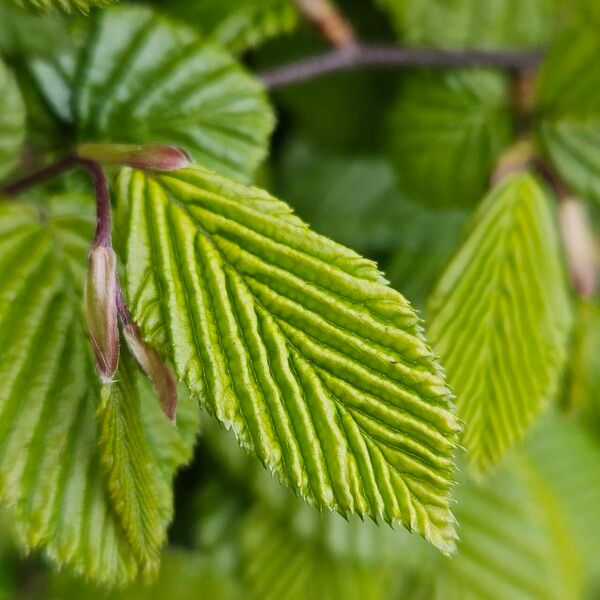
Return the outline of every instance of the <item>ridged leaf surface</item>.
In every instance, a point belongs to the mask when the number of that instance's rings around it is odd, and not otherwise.
[[[0,59],[0,180],[16,165],[20,156],[20,152],[25,134],[25,106],[15,78]]]
[[[73,128],[77,137],[83,141],[103,140],[128,143],[159,142],[179,145],[188,150],[199,163],[236,179],[249,180],[266,153],[274,118],[262,86],[253,78],[227,53],[200,40],[193,30],[157,14],[148,8],[130,6],[107,9],[96,14],[91,23],[88,34],[82,38],[77,32],[47,57],[39,56],[32,60],[32,74],[40,91],[58,120]]]
[[[18,6],[29,9],[47,12],[56,11],[62,11],[68,13],[75,11],[80,11],[86,13],[94,7],[103,7],[111,4],[119,0],[13,0]]]
[[[157,0],[157,4],[174,16],[197,28],[207,38],[235,52],[241,52],[253,47],[270,38],[290,31],[295,27],[297,20],[297,10],[293,1],[289,0],[206,0],[191,3],[187,0],[172,0],[166,5],[161,0]]]
[[[119,228],[127,234],[123,254],[126,264],[126,287],[130,307],[146,338],[171,359],[177,374],[219,420],[234,429],[239,441],[313,504],[344,512],[354,512],[404,524],[446,551],[453,547],[453,525],[448,503],[453,474],[452,454],[458,427],[452,412],[452,401],[440,369],[422,337],[418,319],[405,298],[385,285],[374,264],[309,230],[284,204],[261,190],[236,184],[198,166],[171,174],[155,175],[124,171],[118,184]]]
[[[493,166],[498,156],[511,139],[511,129],[506,78],[500,74],[486,71],[457,71],[447,72],[428,72],[412,74],[405,78],[392,114],[390,132],[390,152],[402,190],[408,196],[433,207],[462,206],[472,205],[479,200],[487,186]]]
[[[435,349],[440,353],[451,385],[457,396],[457,412],[464,422],[464,442],[472,465],[483,472],[499,462],[505,451],[521,439],[529,426],[547,403],[554,399],[565,360],[572,316],[555,227],[548,197],[534,178],[527,174],[516,174],[489,194],[473,217],[463,243],[443,274],[429,301],[429,334]]]
[[[0,373],[3,383],[0,389],[0,498],[12,506],[13,521],[25,550],[42,547],[53,563],[66,565],[94,580],[110,583],[128,581],[146,566],[134,553],[109,496],[99,454],[95,415],[99,400],[99,388],[81,315],[81,286],[85,275],[87,247],[93,230],[93,207],[82,198],[45,199],[44,205],[5,203],[0,204]],[[170,481],[177,466],[189,458],[192,440],[190,435],[180,436],[166,419],[159,421],[152,415],[161,412],[154,397],[144,404],[143,431],[161,474],[158,489],[161,505],[171,506]],[[196,412],[190,413],[185,402],[181,427],[193,432],[197,424]],[[169,514],[159,525],[164,529]]]

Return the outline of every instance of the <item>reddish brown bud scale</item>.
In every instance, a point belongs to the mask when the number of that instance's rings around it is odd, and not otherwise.
[[[177,393],[176,380],[172,371],[157,352],[142,339],[139,329],[134,323],[128,323],[123,328],[123,333],[128,346],[141,368],[152,383],[157,394],[163,411],[170,420],[174,421],[177,405]]]
[[[82,159],[101,163],[107,165],[129,166],[135,169],[168,171],[180,169],[189,165],[191,158],[187,151],[175,146],[162,144],[136,145],[100,143],[82,143],[77,148],[77,156]]]
[[[91,249],[89,257],[89,265],[85,288],[85,313],[89,338],[93,349],[100,377],[103,383],[108,383],[112,381],[118,365],[119,347],[118,320],[116,298],[117,281],[116,270],[116,255],[110,247],[99,246]]]

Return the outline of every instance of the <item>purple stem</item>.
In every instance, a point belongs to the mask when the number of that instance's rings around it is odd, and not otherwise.
[[[538,67],[543,57],[542,51],[495,51],[479,49],[459,50],[447,50],[428,48],[408,48],[396,45],[369,45],[357,43],[316,56],[308,58],[262,73],[261,78],[266,88],[271,90],[319,77],[329,73],[364,67],[384,68],[431,67],[453,68],[466,67],[482,67],[505,68],[519,70],[529,70]]]
[[[56,177],[80,164],[80,159],[73,154],[69,154],[45,167],[21,179],[7,185],[0,189],[0,195],[13,196],[20,194],[30,188],[46,182]]]
[[[97,162],[88,160],[80,160],[80,162],[87,170],[91,178],[94,189],[94,193],[96,201],[96,227],[95,236],[92,243],[92,247],[111,247],[111,218],[110,213],[111,209],[108,183],[102,167]]]

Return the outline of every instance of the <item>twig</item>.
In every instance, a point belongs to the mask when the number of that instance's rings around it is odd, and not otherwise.
[[[351,25],[336,8],[330,0],[294,0],[297,6],[315,25],[319,29],[326,40],[333,45],[339,48],[346,47],[356,42],[354,31]]]
[[[108,183],[103,170],[99,163],[89,160],[80,160],[80,164],[86,168],[92,181],[96,203],[96,229],[94,238],[92,243],[92,247],[96,247],[100,246],[107,247],[111,247],[111,219],[110,214],[111,210]]]
[[[463,67],[488,67],[530,71],[538,67],[543,57],[543,51],[496,51],[475,49],[465,50],[445,50],[429,48],[408,48],[396,45],[374,45],[355,44],[323,54],[305,59],[262,73],[261,77],[266,88],[271,90],[298,83],[332,73],[359,68],[384,68],[395,69],[399,68],[440,67],[458,68]]]
[[[70,154],[46,166],[23,178],[9,184],[0,189],[0,195],[7,196],[15,196],[25,191],[30,188],[44,183],[56,177],[80,164],[79,158],[73,154]]]

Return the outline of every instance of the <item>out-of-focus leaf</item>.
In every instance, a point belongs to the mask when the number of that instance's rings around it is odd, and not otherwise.
[[[293,0],[202,0],[194,3],[187,0],[172,0],[167,3],[157,0],[157,5],[174,17],[194,26],[207,38],[235,52],[240,52],[256,46],[268,39],[293,30],[297,22],[297,10]]]
[[[458,252],[443,274],[429,302],[429,331],[434,347],[440,354],[451,385],[457,396],[457,411],[465,425],[463,442],[467,449],[471,465],[478,471],[486,471],[499,462],[506,450],[520,440],[546,404],[555,398],[565,361],[572,320],[571,307],[553,215],[546,193],[530,174],[514,174],[487,196],[472,218],[468,232]]]
[[[285,518],[279,519],[265,507],[259,507],[249,514],[244,528],[242,540],[244,551],[243,571],[250,598],[254,600],[304,600],[310,598],[325,600],[382,600],[386,599],[391,572],[384,567],[370,566],[333,558],[318,540],[297,536]]]
[[[539,140],[544,150],[564,180],[577,192],[587,198],[600,202],[600,72],[598,65],[600,58],[600,42],[597,25],[582,25],[579,20],[564,32],[553,48],[546,60],[540,75],[538,90],[541,119],[539,127]]]
[[[461,71],[427,72],[412,74],[404,79],[392,115],[389,147],[402,191],[409,196],[432,207],[469,206],[477,202],[487,187],[494,162],[511,139],[510,113],[506,78],[500,74],[479,70]]]
[[[457,488],[457,519],[460,533],[457,554],[450,559],[445,559],[437,570],[437,592],[435,597],[441,600],[460,600],[484,598],[488,600],[560,600],[580,598],[582,584],[579,560],[566,517],[558,499],[537,472],[524,460],[518,458],[507,463],[482,484],[464,480]]]
[[[16,81],[13,75],[0,58],[0,179],[10,172],[19,160],[21,147],[25,136],[25,106]]]
[[[243,600],[244,596],[232,573],[222,570],[210,560],[198,553],[170,549],[165,552],[157,579],[151,584],[137,584],[123,590],[112,590],[107,594],[107,590],[94,587],[60,574],[52,577],[50,597],[54,600],[105,600],[109,597],[114,600]]]
[[[354,512],[407,526],[447,552],[453,545],[452,517],[448,507],[453,475],[453,456],[458,426],[452,411],[452,397],[421,333],[419,320],[406,299],[383,283],[375,264],[313,232],[280,201],[261,190],[234,183],[197,166],[166,174],[123,171],[118,184],[119,226],[127,234],[123,258],[126,265],[125,287],[134,318],[146,336],[171,360],[177,375],[221,422],[234,430],[241,445],[251,450],[284,481],[314,505],[343,513]]]
[[[54,15],[35,15],[27,12],[16,6],[14,0],[0,0],[0,53],[21,58],[33,52],[47,51],[49,47],[59,44],[65,33],[65,26],[63,20]]]
[[[451,258],[458,245],[462,228],[469,214],[466,210],[431,211],[416,203],[405,204],[405,215],[396,232],[398,247],[388,263],[385,270],[391,285],[405,296],[418,308],[423,308],[427,299],[444,268]]]
[[[318,232],[360,252],[377,253],[397,246],[406,214],[405,200],[398,191],[395,175],[387,161],[376,156],[370,157],[347,158],[340,154],[329,154],[321,152],[312,144],[300,141],[285,149],[281,162],[277,164],[274,176],[279,194],[287,199],[296,212]]]
[[[600,504],[600,446],[598,438],[569,418],[553,416],[542,420],[529,440],[526,447],[527,455],[550,489],[566,511],[567,525],[572,534],[585,568],[589,576],[598,579],[600,575],[600,522],[598,518],[598,508]]]
[[[42,547],[53,564],[69,566],[90,579],[110,584],[129,580],[146,565],[139,564],[108,498],[100,463],[94,414],[98,403],[99,388],[82,322],[81,289],[87,263],[86,257],[94,220],[93,206],[82,197],[45,198],[44,204],[21,204],[5,202],[0,204],[0,374],[3,384],[0,393],[0,497],[12,506],[11,515],[22,547],[26,550]],[[197,410],[190,413],[184,401],[180,426],[192,429],[178,443],[172,443],[181,436],[164,417],[155,399],[144,402],[144,434],[163,477],[157,488],[163,506],[170,506],[170,481],[177,467],[189,459],[197,422]],[[171,511],[166,509],[161,527],[165,528]],[[152,413],[158,413],[163,420],[158,422]]]
[[[127,143],[160,142],[179,145],[189,150],[199,163],[236,179],[249,180],[266,153],[274,118],[261,85],[225,52],[200,41],[191,29],[173,23],[143,7],[122,7],[102,11],[93,18],[88,36],[81,42],[77,39],[59,48],[48,58],[38,57],[33,61],[31,71],[43,96],[60,121],[74,125],[77,137],[83,141],[95,140]]]
[[[86,13],[94,7],[100,6],[104,7],[118,0],[13,0],[18,6],[23,8],[45,12],[58,11],[62,11],[68,13],[75,11],[80,11]]]
[[[390,12],[400,36],[410,44],[450,47],[540,47],[546,44],[560,23],[560,7],[566,4],[563,0],[379,0],[379,4]]]

